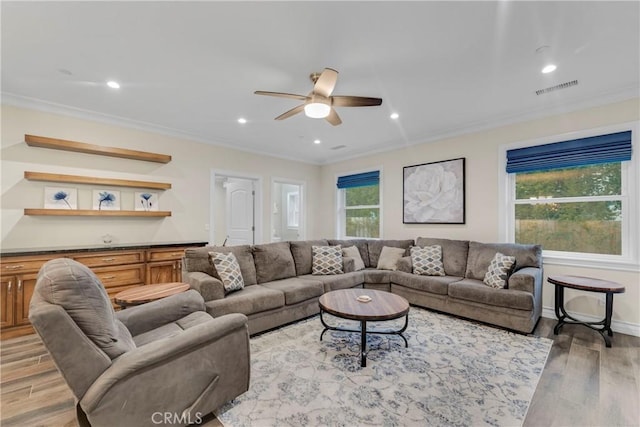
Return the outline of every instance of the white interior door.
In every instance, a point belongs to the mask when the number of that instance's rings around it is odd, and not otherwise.
[[[226,193],[226,222],[227,240],[226,245],[233,245],[254,244],[255,240],[255,199],[254,182],[250,180],[238,179],[230,179],[225,183]]]

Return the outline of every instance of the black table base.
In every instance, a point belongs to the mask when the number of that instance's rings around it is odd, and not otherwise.
[[[406,347],[408,348],[408,342],[403,334],[406,330],[408,325],[408,312],[405,316],[405,322],[403,327],[398,330],[367,330],[367,321],[363,320],[360,320],[360,329],[350,329],[332,326],[327,324],[323,317],[324,310],[320,310],[320,319],[324,329],[320,336],[321,342],[325,332],[329,330],[345,332],[361,333],[361,338],[360,353],[361,367],[366,367],[367,345],[366,338],[368,334],[397,335],[403,339]]]
[[[611,328],[611,323],[613,308],[613,292],[606,292],[606,306],[605,317],[603,320],[596,322],[589,322],[580,320],[573,317],[567,313],[564,307],[564,286],[555,286],[555,313],[558,321],[554,328],[554,334],[557,335],[564,324],[576,324],[585,326],[600,333],[604,340],[607,347],[611,347],[611,337],[613,336],[613,332]]]

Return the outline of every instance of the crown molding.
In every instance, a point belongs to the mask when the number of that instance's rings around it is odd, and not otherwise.
[[[85,120],[98,122],[110,125],[154,133],[163,135],[226,148],[262,156],[266,156],[290,161],[301,162],[313,165],[318,165],[321,163],[290,156],[274,154],[270,152],[235,146],[233,143],[229,142],[212,141],[203,137],[176,129],[142,121],[133,120],[118,116],[115,116],[65,105],[5,92],[0,92],[1,104],[11,106],[67,116]]]

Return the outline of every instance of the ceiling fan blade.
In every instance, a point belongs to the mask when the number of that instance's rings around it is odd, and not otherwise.
[[[378,106],[382,104],[382,99],[378,98],[367,97],[349,96],[332,96],[332,105],[342,107],[355,107],[374,106]]]
[[[279,92],[259,91],[255,91],[254,94],[260,95],[264,95],[278,97],[290,98],[293,99],[302,100],[302,101],[306,100],[306,96],[302,95],[285,93]]]
[[[302,105],[297,106],[275,118],[275,120],[282,120],[290,117],[303,111],[304,111],[304,108],[305,104],[300,104]]]
[[[329,115],[325,119],[334,126],[340,125],[342,122],[339,116],[334,108],[331,108]]]
[[[325,97],[329,97],[335,87],[337,81],[338,73],[336,70],[329,68],[325,68],[318,78],[314,85],[313,92],[320,95]]]

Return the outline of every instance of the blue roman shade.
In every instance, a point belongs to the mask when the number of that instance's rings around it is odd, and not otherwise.
[[[339,189],[359,187],[375,185],[379,184],[379,171],[372,171],[363,173],[344,176],[339,177],[337,182],[337,186]]]
[[[631,141],[631,130],[615,133],[560,142],[510,150],[507,151],[507,161],[506,172],[511,173],[524,172],[581,166],[603,163],[626,161],[631,159],[632,146]]]

